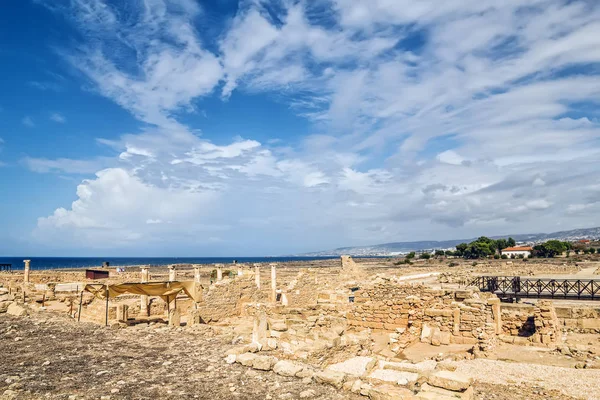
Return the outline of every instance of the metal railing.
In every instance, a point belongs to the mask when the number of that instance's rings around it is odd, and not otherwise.
[[[482,291],[491,292],[503,298],[539,298],[562,299],[595,300],[600,300],[600,280],[586,279],[563,279],[541,278],[525,278],[517,276],[481,276],[474,279],[469,286],[476,286]]]

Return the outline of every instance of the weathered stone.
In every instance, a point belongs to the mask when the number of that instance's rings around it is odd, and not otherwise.
[[[168,321],[170,326],[174,326],[177,327],[181,326],[181,314],[179,310],[180,309],[171,309],[169,313],[169,319]]]
[[[472,379],[462,374],[444,370],[433,372],[428,378],[428,383],[433,386],[455,391],[463,391],[467,389],[472,383]]]
[[[374,400],[412,400],[416,399],[416,398],[412,391],[408,389],[390,385],[382,385],[378,386],[372,387],[368,390],[368,395],[369,399]]]
[[[331,365],[326,368],[331,370],[345,373],[345,374],[357,377],[361,377],[365,375],[376,363],[376,359],[369,357],[354,357],[343,362]]]
[[[388,369],[376,369],[368,376],[368,380],[372,382],[376,381],[389,382],[393,382],[399,385],[403,386],[415,383],[419,376],[417,373],[411,372],[399,371]]]
[[[244,353],[236,356],[236,361],[244,366],[252,367],[254,360],[254,359],[258,356],[252,353]]]
[[[431,340],[432,330],[427,324],[423,324],[422,330],[421,332],[420,341],[424,343],[430,343]]]
[[[19,316],[23,316],[27,315],[27,310],[23,307],[13,302],[8,307],[6,312],[10,315]]]
[[[433,329],[431,337],[431,344],[435,346],[440,346],[441,344],[441,333],[440,329],[436,327],[436,328]]]
[[[290,377],[293,377],[305,368],[304,365],[296,362],[285,360],[280,360],[273,366],[273,371],[279,375]]]
[[[262,370],[266,371],[271,370],[276,363],[278,359],[272,356],[256,356],[253,361],[252,366],[255,369]]]
[[[474,392],[472,386],[463,392],[458,392],[436,387],[429,385],[426,383],[421,386],[421,389],[417,396],[420,399],[435,400],[448,400],[453,399],[468,400],[472,400]]]
[[[327,368],[326,370],[315,373],[315,378],[317,382],[331,385],[339,389],[341,388],[345,379],[345,374],[341,372],[331,370]]]

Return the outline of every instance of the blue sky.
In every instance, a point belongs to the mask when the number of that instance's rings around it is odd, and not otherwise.
[[[0,203],[0,255],[181,255],[196,256],[289,254],[345,246],[397,241],[559,230],[599,225],[600,197],[598,103],[600,96],[600,4],[588,1],[537,0],[420,2],[399,0],[237,1],[154,0],[123,2],[98,0],[25,0],[5,3],[0,20],[1,91],[0,101]]]

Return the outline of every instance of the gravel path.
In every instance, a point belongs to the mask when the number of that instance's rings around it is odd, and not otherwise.
[[[480,359],[456,362],[458,372],[463,373],[473,378],[477,381],[492,384],[511,385],[527,385],[540,387],[550,390],[556,390],[573,397],[591,400],[600,400],[600,370],[592,369],[578,369],[530,364]]]

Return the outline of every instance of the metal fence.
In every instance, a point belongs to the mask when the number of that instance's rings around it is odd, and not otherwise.
[[[595,300],[600,300],[600,280],[584,279],[562,279],[540,278],[525,278],[517,276],[480,276],[473,280],[469,285],[478,287],[482,291],[491,292],[503,298],[539,298],[562,299]]]

